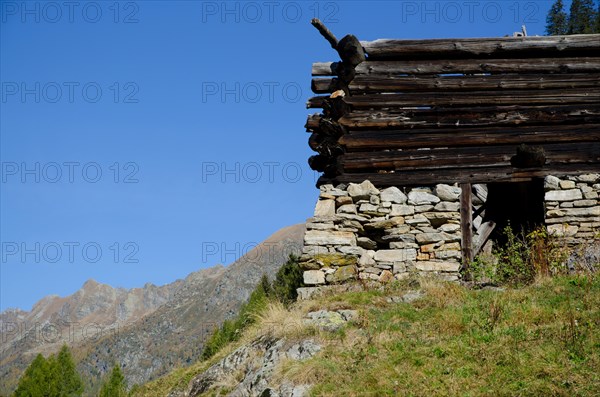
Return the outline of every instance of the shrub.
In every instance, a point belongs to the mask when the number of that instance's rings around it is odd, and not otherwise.
[[[497,249],[497,253],[499,261],[496,275],[500,282],[518,285],[528,284],[534,280],[535,276],[535,267],[532,260],[532,255],[531,248],[526,237],[523,233],[519,234],[515,234],[510,226],[507,226],[503,232],[507,240],[506,245]]]
[[[479,255],[473,262],[470,268],[475,281],[482,282],[489,282],[497,284],[525,285],[534,281],[537,276],[545,276],[561,274],[567,272],[566,261],[569,251],[561,244],[559,240],[548,235],[544,226],[540,227],[527,234],[523,232],[516,234],[509,225],[503,231],[503,236],[506,242],[503,246],[495,247],[492,256]]]
[[[278,271],[272,286],[275,298],[286,306],[297,300],[297,288],[304,286],[303,281],[303,273],[298,264],[298,258],[291,254],[288,260]]]

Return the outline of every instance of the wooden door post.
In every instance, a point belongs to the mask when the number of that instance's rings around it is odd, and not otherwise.
[[[462,258],[463,274],[467,280],[469,278],[470,266],[473,259],[473,252],[472,209],[472,192],[470,183],[461,183],[460,210],[461,226],[462,238],[461,242],[462,252]]]

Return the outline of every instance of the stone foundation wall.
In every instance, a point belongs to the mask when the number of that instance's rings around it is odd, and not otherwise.
[[[459,276],[461,249],[459,202],[460,188],[455,186],[439,185],[432,188],[410,188],[400,189],[395,186],[380,191],[368,181],[358,184],[343,185],[336,187],[327,184],[321,187],[313,218],[308,220],[301,265],[304,270],[304,283],[312,286],[337,283],[354,278],[387,282],[393,278],[402,279],[412,273],[435,273],[446,279],[457,280]]]
[[[431,187],[405,188],[392,187],[380,190],[366,181],[360,184],[341,185],[336,187],[329,185],[321,186],[319,198],[312,218],[307,221],[300,265],[304,271],[304,283],[309,286],[336,284],[352,279],[372,280],[384,283],[394,279],[402,279],[411,274],[435,274],[439,277],[450,280],[459,280],[461,267],[460,192],[460,187],[441,184]],[[559,179],[552,176],[545,177],[545,219],[549,234],[566,239],[569,244],[574,245],[597,241],[600,230],[600,174],[589,174]],[[485,201],[487,190],[485,185],[474,185],[473,205],[478,205]],[[476,228],[481,222],[481,216],[473,220]]]
[[[582,244],[599,239],[600,227],[600,204],[599,200],[600,190],[600,174],[588,174],[586,175],[565,177],[560,179],[553,176],[546,177],[544,182],[545,192],[545,221],[549,234],[564,238],[569,244],[574,245]]]

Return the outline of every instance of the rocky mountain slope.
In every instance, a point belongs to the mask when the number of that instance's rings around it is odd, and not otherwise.
[[[175,367],[195,362],[202,350],[203,339],[225,319],[234,315],[258,282],[262,274],[273,275],[291,253],[298,253],[303,244],[304,225],[300,224],[281,229],[228,267],[218,266],[193,273],[184,279],[161,287],[148,284],[142,288],[129,290],[117,289],[89,280],[81,290],[66,298],[54,296],[44,298],[29,312],[10,310],[0,315],[3,337],[0,353],[0,393],[12,389],[21,372],[38,352],[48,353],[56,351],[66,340],[72,346],[82,374],[91,381],[88,390],[93,390],[103,376],[115,362],[120,363],[130,385],[145,382]],[[19,328],[13,330],[13,323]]]
[[[155,310],[174,297],[174,293],[182,286],[183,281],[179,280],[161,287],[148,283],[142,288],[125,289],[112,287],[89,279],[78,292],[66,297],[60,297],[56,295],[47,296],[37,302],[29,312],[16,309],[11,309],[0,313],[0,329],[2,333],[0,348],[0,390],[6,390],[15,380],[18,375],[38,352],[46,355],[57,351],[62,344],[78,345],[99,339],[102,335],[114,332],[129,325]]]

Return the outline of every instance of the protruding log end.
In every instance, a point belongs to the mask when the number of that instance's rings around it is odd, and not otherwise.
[[[325,171],[325,170],[329,163],[329,159],[325,156],[321,155],[315,155],[310,157],[309,156],[308,163],[310,167],[310,168],[316,171],[321,172]]]
[[[338,43],[337,39],[329,29],[317,18],[312,18],[311,23],[320,33],[330,44],[332,48],[337,50]]]
[[[347,35],[341,39],[337,45],[337,50],[341,58],[344,62],[349,64],[353,67],[355,67],[366,60],[366,58],[364,50],[358,39],[353,35]]]
[[[312,133],[308,140],[309,146],[313,151],[318,151],[319,146],[320,146],[323,141],[323,136],[320,134],[316,133]]]

